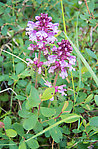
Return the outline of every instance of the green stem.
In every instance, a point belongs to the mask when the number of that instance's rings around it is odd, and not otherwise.
[[[12,108],[13,96],[14,92],[13,93],[12,91],[11,98],[10,106],[10,110],[11,112]],[[15,85],[15,81],[14,83],[13,88],[12,90],[14,91]],[[15,95],[16,95],[16,94],[15,93]]]
[[[75,94],[75,90],[73,77],[72,72],[71,73],[72,83],[73,87],[74,97],[74,104],[75,106],[76,99]]]
[[[54,124],[49,126],[49,127],[44,129],[44,130],[33,136],[25,141],[25,142],[29,142],[28,141],[39,136],[53,128],[64,122],[69,120],[70,118],[71,117],[67,117],[59,121]],[[80,117],[82,118],[81,115]]]
[[[66,26],[64,17],[64,13],[63,4],[62,0],[61,1],[61,7],[62,11],[63,23],[65,35],[66,33],[67,35],[66,30]],[[67,39],[66,35],[65,38],[66,39]]]
[[[79,72],[79,90],[81,87],[81,61],[79,56],[77,55],[78,56],[78,60]],[[79,49],[78,36],[78,17],[79,13],[77,14],[77,18],[76,31],[76,41],[78,49]]]

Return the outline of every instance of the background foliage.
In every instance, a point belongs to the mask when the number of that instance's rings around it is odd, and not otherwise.
[[[98,149],[98,118],[97,113],[98,99],[97,90],[98,81],[96,76],[97,72],[98,63],[97,58],[97,25],[97,0],[82,1],[82,4],[79,4],[80,1],[76,0],[71,1],[69,0],[63,0],[64,15],[66,24],[67,34],[71,41],[74,47],[73,54],[77,56],[76,71],[69,74],[68,78],[63,80],[59,77],[57,81],[57,85],[66,84],[67,88],[67,97],[63,97],[59,94],[57,94],[58,100],[53,100],[49,109],[48,107],[51,90],[49,89],[45,91],[46,87],[44,84],[44,79],[49,81],[53,80],[54,76],[50,77],[48,73],[46,73],[44,78],[39,75],[38,82],[39,88],[37,89],[34,88],[35,74],[33,70],[28,68],[27,65],[26,58],[30,57],[30,52],[27,48],[31,42],[29,41],[28,37],[25,33],[25,29],[29,20],[35,21],[35,16],[40,15],[40,13],[48,13],[52,18],[53,23],[59,23],[60,34],[57,37],[59,41],[65,38],[64,31],[63,21],[62,17],[61,0],[54,1],[56,0],[2,0],[0,3],[0,47],[1,45],[0,54],[0,148],[4,149],[7,148],[13,149],[46,148],[44,149],[52,148],[56,148],[60,149],[67,148],[75,148],[79,149],[83,148]],[[76,47],[80,51],[82,55],[88,63],[91,69],[87,68],[85,61],[83,62],[80,56],[77,54]],[[41,100],[38,96],[43,94],[45,100],[41,104],[40,110],[37,110]],[[34,59],[34,54],[32,54],[31,58]],[[60,115],[61,111],[66,112]],[[93,69],[93,74],[89,72]],[[35,99],[32,102],[32,97]],[[32,113],[32,108],[35,110]]]

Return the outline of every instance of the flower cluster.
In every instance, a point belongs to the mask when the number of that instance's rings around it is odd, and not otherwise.
[[[44,53],[45,56],[48,52],[48,48],[47,44],[50,44],[57,40],[54,36],[54,35],[58,33],[59,29],[58,31],[58,25],[59,25],[58,23],[54,23],[53,25],[52,21],[51,23],[52,19],[51,17],[48,17],[48,14],[42,13],[41,12],[41,16],[37,16],[35,17],[36,21],[36,22],[29,21],[27,25],[28,27],[26,29],[27,32],[26,32],[29,36],[29,40],[33,42],[28,49],[33,51],[38,50],[42,50]]]
[[[55,73],[56,71],[57,75],[55,77],[53,86],[55,89],[55,93],[57,93],[57,92],[62,94],[62,96],[66,96],[65,91],[67,90],[65,89],[66,85],[56,86],[56,83],[58,75],[63,79],[68,76],[68,70],[70,71],[75,70],[72,65],[75,65],[76,57],[71,55],[72,51],[73,50],[69,41],[64,39],[60,42],[57,43],[57,47],[56,45],[51,48],[51,44],[54,44],[55,40],[56,42],[57,40],[54,35],[55,35],[59,32],[58,27],[59,24],[57,23],[52,23],[52,18],[47,16],[49,15],[41,12],[41,15],[35,17],[36,22],[29,21],[27,25],[28,26],[26,29],[27,32],[25,33],[29,35],[29,40],[32,41],[32,45],[31,43],[28,49],[34,52],[38,51],[38,59],[36,55],[33,61],[31,59],[27,59],[28,63],[28,65],[31,65],[34,69],[36,71],[41,75],[42,65],[45,65],[49,67],[48,73]],[[44,57],[45,55],[46,61],[45,62],[41,62],[40,59],[41,54],[43,51]],[[51,87],[52,87],[52,85],[51,83],[47,81],[45,84],[46,86]],[[53,97],[49,100],[54,100],[54,97]],[[37,83],[37,80],[36,81]]]
[[[55,93],[57,93],[57,92],[62,94],[62,96],[67,96],[67,94],[65,94],[65,91],[68,91],[65,89],[66,85],[62,85],[60,86],[56,86],[54,87],[55,89]],[[47,81],[48,82],[44,83],[45,85],[49,87],[53,87],[52,84],[51,83]],[[53,97],[49,100],[53,101],[54,99],[54,97]]]
[[[68,40],[64,40],[64,38],[62,41],[57,43],[59,47],[57,48],[55,45],[52,50],[53,54],[48,56],[48,61],[44,63],[45,65],[50,66],[49,71],[49,73],[53,73],[59,71],[60,71],[59,76],[63,78],[61,79],[63,79],[68,76],[67,72],[68,68],[70,71],[75,70],[72,66],[73,65],[75,65],[76,57],[71,55],[72,49],[71,45]]]

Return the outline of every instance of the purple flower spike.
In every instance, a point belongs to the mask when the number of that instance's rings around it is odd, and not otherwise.
[[[59,69],[59,76],[63,78],[61,79],[63,79],[68,76],[68,75],[67,71],[70,70],[68,71],[76,70],[71,66],[74,65],[75,65],[76,59],[76,57],[71,55],[72,49],[70,42],[68,40],[64,40],[64,38],[62,41],[57,43],[59,45],[58,49],[55,45],[52,49],[53,54],[48,56],[48,61],[44,63],[45,65],[50,66],[49,71],[47,72],[52,73],[57,72]]]
[[[44,54],[44,55],[48,54],[47,48],[48,50],[47,44],[53,43],[55,43],[53,42],[58,40],[53,36],[55,35],[59,32],[58,28],[59,24],[58,23],[54,23],[53,25],[52,21],[51,23],[52,19],[51,17],[48,17],[48,14],[42,13],[41,12],[41,16],[37,16],[35,17],[36,21],[36,22],[29,21],[27,25],[26,31],[28,31],[25,33],[29,35],[29,40],[33,42],[28,49],[33,51],[38,50],[42,50]]]

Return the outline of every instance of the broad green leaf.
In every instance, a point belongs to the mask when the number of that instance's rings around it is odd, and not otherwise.
[[[0,57],[0,62],[4,61],[3,60],[3,57],[1,55]]]
[[[4,4],[4,3],[0,2],[0,7],[5,5]]]
[[[88,7],[89,7],[90,12],[93,12],[94,11],[95,3],[94,5],[94,0],[90,0]]]
[[[21,142],[19,145],[19,149],[27,149],[26,144],[25,142]]]
[[[32,149],[36,149],[39,148],[39,145],[37,140],[33,139],[30,140],[26,142],[28,146]]]
[[[9,78],[8,85],[11,86],[14,82],[14,80],[10,79]]]
[[[0,101],[6,101],[4,102],[9,101],[9,97],[8,93],[4,93],[6,94],[1,94],[0,97]]]
[[[7,7],[4,12],[8,14],[11,10],[11,8]]]
[[[33,115],[29,117],[30,118],[25,119],[23,123],[23,127],[27,130],[30,130],[34,128],[37,122],[38,118],[39,117],[35,114],[31,114]]]
[[[62,112],[64,112],[67,107],[68,107],[69,103],[68,101],[65,101],[64,105],[62,109]]]
[[[81,104],[82,107],[89,111],[92,111],[94,107],[93,105],[85,104]]]
[[[92,57],[96,59],[97,59],[97,57],[94,52],[89,49],[86,48],[86,52]]]
[[[90,124],[90,126],[97,127],[98,127],[98,116],[94,116],[96,117],[92,117],[89,122]]]
[[[10,129],[11,127],[11,120],[9,116],[7,116],[4,118],[4,122],[3,120],[5,127],[5,129]]]
[[[98,107],[98,95],[95,95],[94,98],[96,104]]]
[[[62,134],[59,128],[57,127],[54,128],[49,131],[51,136],[56,143],[59,143],[60,142],[62,138]]]
[[[24,78],[28,76],[31,76],[30,71],[30,70],[25,69],[25,70],[17,76],[20,78]]]
[[[15,130],[11,129],[6,129],[6,135],[9,137],[16,137],[17,133]]]
[[[53,97],[55,92],[55,88],[51,87],[52,88],[48,88],[46,89],[41,97],[42,101],[48,100],[52,98]]]
[[[42,115],[46,116],[44,117],[49,117],[54,115],[55,113],[56,115],[56,110],[52,108],[42,107],[40,108]]]
[[[18,42],[22,47],[23,45],[23,40],[24,39],[20,38],[16,40],[18,41]]]
[[[81,19],[86,20],[87,20],[87,17],[86,16],[81,14],[80,17]]]
[[[73,128],[72,132],[77,134],[78,133],[82,132],[80,131],[82,130],[74,129]]]
[[[27,83],[27,80],[20,80],[16,83],[21,87],[26,87]]]
[[[29,96],[31,89],[32,86],[31,83],[29,83],[26,88],[26,94]]]
[[[91,101],[93,97],[93,94],[91,94],[86,98],[85,103],[87,103]]]
[[[0,81],[8,81],[9,79],[9,75],[1,75],[0,77]]]
[[[62,112],[69,113],[70,113],[72,109],[73,105],[73,102],[72,101],[68,101],[68,107],[66,104],[66,109]]]
[[[34,132],[37,133],[43,130],[43,128],[42,124],[38,121],[37,120],[36,127],[33,128]]]
[[[72,113],[74,114],[66,114],[59,116],[63,119],[65,119],[65,121],[63,122],[68,123],[72,123],[80,119],[81,117],[82,116]]]
[[[21,109],[23,110],[19,110],[18,115],[19,113],[19,116],[23,118],[27,118],[33,115],[32,114],[32,113],[25,109]]]
[[[6,36],[7,34],[7,30],[8,30],[7,26],[4,26],[1,31],[2,35]]]
[[[25,66],[24,63],[20,62],[21,63],[16,64],[15,68],[16,72],[16,74],[20,74],[24,69]]]
[[[13,145],[9,145],[9,149],[18,149],[18,147],[16,143],[14,141],[10,140],[9,143],[10,144],[15,144]]]
[[[18,81],[18,76],[13,74],[13,75],[9,77],[15,81]]]
[[[55,124],[55,122],[56,124],[55,119],[50,119],[50,120],[46,122],[50,125],[51,125]]]
[[[25,100],[27,98],[21,95],[16,95],[15,98],[19,100]]]
[[[13,127],[17,133],[18,135],[23,136],[24,134],[24,130],[22,125],[18,123],[14,123],[13,126]]]
[[[50,136],[50,132],[48,131],[46,132],[45,133],[45,137],[49,138]]]
[[[63,133],[68,135],[72,132],[70,132],[70,128],[67,128],[69,127],[65,125],[61,128],[63,129]]]
[[[94,26],[94,24],[96,24],[97,23],[97,20],[95,19],[89,20],[90,21],[90,24],[91,26]],[[91,56],[96,59],[97,57],[96,55],[94,56],[94,54]],[[94,56],[94,57],[93,56]]]
[[[0,14],[4,13],[4,8],[2,7],[0,7]]]
[[[26,105],[26,108],[29,109],[35,107],[37,107],[41,101],[40,96],[39,98],[39,94],[37,90],[37,89],[32,86],[31,88],[30,95],[28,98]]]

